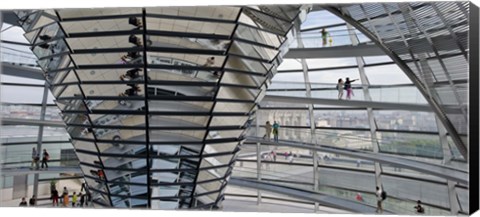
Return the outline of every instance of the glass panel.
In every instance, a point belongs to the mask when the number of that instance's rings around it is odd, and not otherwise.
[[[257,89],[241,88],[233,87],[221,86],[217,96],[218,99],[231,99],[242,100],[255,101],[256,97],[258,96],[259,90]]]
[[[422,157],[437,158],[443,159],[443,152],[440,143],[438,135],[425,135],[417,134],[399,133],[395,133],[377,132],[377,137],[379,140],[380,149],[382,152],[391,153],[402,155]]]
[[[133,96],[140,96],[144,95],[144,91],[142,90],[143,85],[138,83],[136,84],[105,84],[85,85],[81,85],[86,97],[93,96],[120,96],[124,97]],[[133,90],[131,89],[136,89],[133,93],[129,90]]]
[[[123,100],[85,100],[85,102],[89,109],[102,110],[106,112],[105,110],[144,110],[144,104],[145,106],[144,100],[129,100],[127,96],[121,99]]]
[[[149,111],[163,111],[168,112],[166,111],[185,112],[209,112],[213,103],[214,102],[206,102],[184,101],[162,101],[150,100],[149,103]]]
[[[145,141],[145,130],[130,130],[110,129],[93,129],[97,139],[101,140],[132,141],[138,141],[140,142]]]
[[[76,154],[80,162],[90,164],[95,165],[99,167],[101,167],[101,162],[100,164],[99,157],[97,155],[93,154],[87,154],[79,152],[76,152]],[[76,146],[77,141],[74,141],[74,146]]]
[[[5,85],[1,85],[0,88],[1,100],[2,102],[11,103],[38,103],[36,104],[42,103],[43,95],[43,87],[27,87],[19,86]]]
[[[337,111],[333,110],[315,110],[314,113],[315,118],[317,127],[323,127],[356,128],[360,128],[369,129],[368,116],[366,111],[347,111],[343,110]],[[306,113],[303,113],[303,118],[296,117],[296,122],[300,121],[306,123]],[[295,117],[290,117],[285,114],[283,118],[288,118],[284,121],[295,119]],[[296,123],[291,124],[287,124],[285,121],[285,125],[298,126]],[[378,119],[376,119],[378,125]]]
[[[202,50],[221,51],[226,51],[230,43],[230,40],[210,39],[199,38],[191,37],[178,37],[162,36],[148,35],[148,46],[159,48],[181,48],[198,49]]]
[[[91,33],[95,32],[114,31],[122,31],[135,29],[135,26],[129,23],[130,16],[125,18],[109,19],[100,19],[83,21],[79,21],[61,22],[61,24],[65,32],[69,34],[74,33]],[[75,10],[81,13],[89,10]],[[137,17],[136,20],[141,20],[141,17]],[[140,8],[129,8],[132,9],[136,9],[140,10]],[[136,16],[131,16],[134,17]]]
[[[86,111],[85,105],[84,104],[82,100],[57,100],[56,103],[62,111],[68,111],[72,110],[81,111]]]
[[[365,72],[369,79],[370,84],[388,85],[391,84],[409,84],[413,83],[411,81],[401,69],[395,64],[389,64],[391,65],[379,66],[369,67],[365,67]]]
[[[75,63],[80,66],[85,65],[99,65],[110,64],[114,65],[135,64],[142,64],[143,62],[142,52],[136,52],[132,51],[127,53],[102,53],[80,54],[76,54],[70,55]]]
[[[217,102],[215,106],[214,112],[243,112],[245,113],[250,112],[254,105],[254,103],[233,103],[221,102]]]
[[[242,130],[229,130],[209,131],[209,135],[208,139],[212,139],[229,138],[236,138],[240,137],[240,135],[244,132],[243,128]]]
[[[229,143],[221,143],[209,144],[205,145],[205,150],[214,150],[217,152],[230,152],[234,151],[235,148],[239,145],[238,142],[233,142]]]
[[[145,124],[145,116],[143,115],[123,115],[117,114],[113,115],[104,114],[106,115],[96,115],[90,114],[90,118],[93,122],[94,125],[99,126],[144,126]]]
[[[376,118],[377,127],[380,129],[388,129],[414,131],[422,131],[437,132],[438,129],[436,123],[435,116],[433,113],[427,112],[400,111],[385,111],[377,110],[373,111]]]
[[[272,79],[272,85],[276,84],[278,82],[287,82],[294,81],[299,83],[298,85],[302,85],[305,89],[305,84],[303,84],[303,86],[301,82],[304,82],[304,77],[302,72],[297,72],[299,73],[277,73]],[[279,85],[282,83],[278,83],[278,88],[282,88],[283,85]],[[274,87],[273,85],[272,88]]]
[[[217,87],[207,86],[196,86],[188,85],[190,86],[176,85],[148,85],[149,92],[149,96],[210,96],[210,97],[214,95],[216,88]]]
[[[227,36],[231,35],[234,29],[235,25],[233,24],[221,23],[200,21],[190,20],[171,19],[155,18],[147,17],[147,29],[154,29],[157,31],[167,31],[187,33],[200,33],[216,35],[223,35]]]
[[[279,37],[275,34],[264,31],[263,31],[246,26],[242,25],[239,25],[235,33],[235,36],[241,39],[243,39],[267,45],[274,47],[280,47],[284,39],[280,40],[281,37]]]
[[[357,65],[356,61],[357,60],[353,57],[349,58],[337,58],[333,59],[329,58],[319,59],[306,59],[309,68],[313,69],[316,68],[335,67]],[[355,76],[358,77],[358,74]],[[323,75],[323,70],[322,73]]]
[[[245,125],[249,118],[248,116],[227,116],[229,117],[222,116],[216,117],[218,116],[213,116],[211,121],[210,126],[236,126],[240,127]]]
[[[150,133],[150,141],[158,141],[156,142],[163,141],[177,142],[194,141],[202,141],[205,135],[205,130],[155,130],[151,130]]]
[[[81,70],[76,70],[79,77],[82,81],[117,81],[121,80],[126,81],[143,81],[144,77],[143,69],[139,68],[123,68],[121,69],[103,69]]]
[[[147,8],[147,16],[150,14],[157,14],[174,16],[178,16],[191,17],[193,21],[196,18],[206,18],[226,20],[235,20],[237,16],[240,9],[239,7],[217,6],[189,6],[185,7],[159,7]]]
[[[242,58],[230,56],[228,59],[227,63],[225,66],[226,69],[239,70],[247,72],[254,72],[258,73],[265,74],[269,71],[272,66],[271,64],[262,63],[257,61],[247,60]]]
[[[142,13],[141,8],[134,8],[131,7],[127,8],[96,8],[77,10],[79,9],[64,9],[58,10],[59,16],[65,19],[68,18],[87,17],[106,16],[113,15],[134,14],[140,14]]]
[[[243,85],[254,86],[259,87],[264,81],[265,83],[266,77],[241,73],[230,72],[226,71],[228,72],[224,72],[222,79],[222,83],[227,84],[238,84]]]
[[[141,46],[143,47],[142,35],[130,34],[132,35],[112,36],[101,36],[93,37],[71,38],[67,38],[66,40],[69,45],[71,49],[75,50],[80,49],[97,49],[110,48],[108,49],[115,48],[127,48]]]
[[[57,98],[68,97],[83,97],[80,89],[79,89],[77,84],[72,84],[74,85],[68,85],[64,91],[58,94],[61,94],[57,96]]]
[[[100,152],[107,154],[129,154],[140,153],[145,151],[146,144],[144,144],[140,142],[137,144],[128,144],[117,141],[119,142],[105,143],[101,143],[97,142],[96,144]]]
[[[207,124],[210,117],[208,116],[168,116],[152,115],[149,120],[149,123],[151,127],[183,127],[181,126],[188,127],[205,127]]]
[[[252,45],[247,43],[236,41],[235,41],[229,51],[229,53],[235,54],[243,56],[248,57],[259,59],[261,60],[272,61],[274,57],[276,57],[278,51],[269,48],[258,46]]]
[[[0,107],[3,115],[2,116],[6,118],[8,113],[8,118],[32,119],[40,119],[41,107],[42,106],[38,106],[18,105],[9,105],[1,103],[3,104]]]

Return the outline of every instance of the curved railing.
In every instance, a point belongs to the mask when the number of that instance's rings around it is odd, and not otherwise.
[[[366,101],[367,99],[363,92],[362,88],[367,87],[372,101],[381,102],[398,103],[421,104],[428,104],[415,85],[411,84],[383,85],[363,85],[356,81],[358,83],[352,83],[353,97],[352,95],[351,100],[355,100]],[[286,96],[306,97],[305,83],[301,82],[285,82],[277,81],[272,83],[267,91],[267,95]],[[336,87],[338,83],[306,83],[311,86],[311,98],[334,99],[338,99],[339,92]],[[345,89],[342,99],[345,100],[347,94]]]
[[[261,173],[262,181],[291,188],[296,188],[311,191],[313,190],[313,181],[311,172],[311,168],[303,168],[303,175],[295,172],[283,172],[286,171],[298,171],[302,169],[299,166],[291,168],[273,163],[272,165],[266,166],[266,164],[262,164],[267,167],[261,169]],[[374,207],[376,207],[376,197],[374,191],[369,191],[355,190],[342,187],[323,185],[320,181],[322,178],[321,175],[318,181],[320,182],[318,193],[341,198]],[[415,214],[414,206],[416,205],[416,201],[399,197],[389,194],[389,196],[383,203],[384,209],[395,213],[408,214]],[[257,169],[253,162],[249,165],[245,164],[242,167],[237,165],[234,169],[233,177],[257,179]],[[432,204],[424,204],[425,210],[425,214],[432,215],[449,215],[450,213],[447,207],[443,207]],[[398,194],[400,195],[409,193],[407,189],[398,189]],[[356,197],[359,192],[363,200],[358,201]]]

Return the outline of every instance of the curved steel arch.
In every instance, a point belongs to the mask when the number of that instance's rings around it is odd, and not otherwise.
[[[344,20],[346,22],[350,24],[366,36],[384,51],[410,79],[414,83],[425,98],[427,102],[431,105],[433,111],[439,118],[449,133],[460,153],[461,153],[465,160],[468,160],[468,149],[466,145],[462,140],[457,130],[448,117],[446,113],[439,102],[429,94],[427,88],[419,79],[406,63],[396,54],[385,45],[381,39],[380,39],[366,27],[350,16],[346,14],[341,11],[341,6],[333,7],[335,6],[325,6],[324,8],[328,11]]]

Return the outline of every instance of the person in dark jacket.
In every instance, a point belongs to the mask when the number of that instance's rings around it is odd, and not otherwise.
[[[28,206],[26,201],[24,197],[23,197],[21,202],[20,202],[19,206],[23,206],[27,207]]]
[[[35,206],[36,202],[36,198],[34,194],[30,199],[29,201],[29,205],[31,206]]]

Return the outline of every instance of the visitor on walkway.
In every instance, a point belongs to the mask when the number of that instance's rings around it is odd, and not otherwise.
[[[204,67],[211,67],[215,65],[215,57],[211,57],[207,59],[203,66]],[[214,71],[213,75],[217,77],[219,77],[219,73],[216,71]]]
[[[88,207],[88,204],[91,200],[91,196],[90,191],[89,193],[87,190],[86,195],[85,205]]]
[[[422,214],[426,213],[425,212],[424,208],[421,206],[421,202],[419,199],[417,202],[417,205],[414,207],[417,213]]]
[[[342,79],[340,79],[342,78],[338,79],[338,82],[336,87],[338,91],[338,99],[341,100],[343,96],[344,90],[344,83]]]
[[[135,69],[131,69],[129,70],[124,74],[119,77],[121,81],[129,80],[133,80],[139,78],[140,76],[139,72],[143,70],[142,69],[136,68]]]
[[[64,194],[63,197],[63,205],[64,207],[68,207],[69,203],[69,195],[68,194]]]
[[[80,197],[80,202],[79,206],[82,207],[84,207],[85,199],[86,195],[81,193],[80,191],[78,196]]]
[[[357,201],[362,202],[364,201],[362,195],[359,193],[357,193],[356,198]]]
[[[62,194],[63,206],[68,206],[69,200],[69,193],[66,187],[64,187]]]
[[[86,191],[87,190],[86,187],[86,183],[84,182],[82,182],[81,188],[80,192],[83,192],[84,189]]]
[[[53,191],[56,190],[56,181],[55,180],[51,180],[50,185],[50,191],[52,195],[53,193]]]
[[[382,195],[382,191],[377,185],[376,190],[377,207],[376,212],[379,213],[383,213],[382,202],[383,200]]]
[[[35,195],[32,195],[32,196],[29,201],[29,205],[31,206],[35,206],[36,204],[36,199]]]
[[[103,170],[99,170],[97,171],[98,177],[101,181],[102,180],[104,179],[104,174]]]
[[[142,27],[143,27],[143,25],[140,19],[134,16],[130,16],[132,17],[129,17],[129,22],[128,22],[129,24],[134,26],[138,29]]]
[[[137,85],[132,85],[134,86],[130,86],[130,88],[125,90],[124,92],[119,94],[119,96],[125,97],[128,96],[136,96],[139,94],[137,93],[141,91],[141,88]]]
[[[291,153],[288,157],[288,159],[289,163],[293,163],[294,157],[293,153],[292,155]]]
[[[52,193],[51,200],[52,198],[52,206],[58,206],[59,204],[58,205],[59,194],[57,190],[55,188]]]
[[[350,100],[352,95],[353,95],[353,91],[351,85],[351,83],[359,79],[356,79],[350,80],[349,77],[347,77],[344,85],[344,89],[348,92],[347,93],[346,99]]]
[[[78,199],[78,197],[76,193],[77,192],[73,192],[72,199],[72,207],[75,207]]]
[[[273,129],[274,141],[278,142],[279,126],[279,124],[275,121],[274,120]]]
[[[24,197],[23,197],[19,205],[20,206],[26,206],[24,207],[28,206],[26,201]]]
[[[48,164],[47,163],[50,158],[50,157],[47,151],[46,150],[46,149],[43,150],[42,159],[41,168],[44,168],[44,165],[47,169],[48,168]]]
[[[32,150],[32,158],[31,167],[33,170],[35,164],[35,168],[39,169],[38,168],[38,159],[37,161],[38,154],[35,147],[33,147]]]
[[[288,158],[288,152],[286,152],[284,153],[285,159],[286,161]]]
[[[357,168],[360,167],[361,163],[360,159],[357,159],[356,164],[357,164]]]
[[[276,162],[276,153],[273,151],[271,151],[271,154],[274,162]]]
[[[265,130],[266,134],[262,137],[265,139],[266,137],[269,141],[270,140],[272,131],[272,126],[270,122],[268,120],[265,125]]]
[[[322,46],[325,47],[327,46],[327,40],[330,35],[325,29],[324,27],[321,32],[322,42]]]

